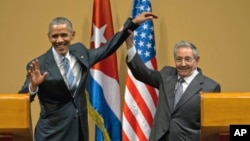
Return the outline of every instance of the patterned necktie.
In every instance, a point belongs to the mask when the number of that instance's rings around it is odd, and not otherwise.
[[[177,83],[175,94],[174,109],[180,99],[183,93],[183,88],[182,83],[186,81],[182,78],[180,78]]]
[[[64,57],[63,62],[64,60],[64,69],[67,82],[68,87],[72,94],[76,89],[76,78],[75,80],[73,73],[71,68],[70,70],[70,66],[68,58]]]

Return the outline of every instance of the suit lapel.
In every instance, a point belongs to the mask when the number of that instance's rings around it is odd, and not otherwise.
[[[175,85],[177,82],[177,76],[173,78],[169,78],[169,82],[170,81],[165,90],[166,90],[166,91],[167,96],[166,96],[169,106],[168,104],[169,108],[171,114],[172,113],[174,109],[174,104],[175,92],[174,94],[175,89]]]
[[[197,94],[199,94],[199,92],[201,89],[201,83],[202,75],[200,72],[191,82],[184,93],[183,94],[183,95],[177,104],[175,109],[177,109],[192,97]]]
[[[46,67],[47,68],[49,77],[54,77],[52,78],[56,80],[55,81],[59,82],[59,85],[66,90],[68,90],[67,87],[66,83],[65,83],[60,71],[55,61],[53,56],[52,49],[51,49],[47,52]]]
[[[76,48],[70,48],[70,50],[69,50],[71,55],[75,56],[76,58],[81,64],[82,65],[86,68],[90,67],[87,60],[87,56],[86,52],[81,51]]]
[[[70,54],[74,56],[80,64],[81,68],[81,73],[82,73],[81,77],[77,90],[80,89],[78,88],[82,86],[80,85],[84,83],[83,81],[85,80],[87,72],[90,66],[89,65],[87,58],[87,51],[84,51],[84,49],[79,50],[81,49],[77,49],[83,46],[78,46],[78,44],[74,44],[74,47],[70,47]]]

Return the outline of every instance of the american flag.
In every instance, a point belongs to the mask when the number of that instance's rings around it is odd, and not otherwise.
[[[147,85],[135,79],[129,69],[128,69],[126,81],[125,94],[125,100],[123,109],[122,134],[123,141],[147,141],[149,137],[158,100],[158,91],[154,88]],[[156,55],[155,46],[154,35],[153,22],[149,20],[142,23],[140,27],[134,31],[134,42],[137,52],[141,58],[148,68],[155,70],[157,69],[157,64],[155,56]],[[150,0],[134,0],[134,2],[132,14],[132,18],[143,12],[148,11],[146,12],[152,11],[151,4]]]
[[[114,53],[108,57],[97,63],[90,69],[90,73],[89,82],[87,88],[89,94],[90,104],[88,104],[88,109],[91,117],[96,124],[95,139],[97,141],[121,141],[121,120],[120,97],[120,93],[118,75],[117,58],[116,53]],[[92,21],[93,19],[91,38],[91,49],[102,47],[103,43],[104,44],[114,35],[111,11],[110,2],[109,0],[94,0],[93,12],[93,16]]]

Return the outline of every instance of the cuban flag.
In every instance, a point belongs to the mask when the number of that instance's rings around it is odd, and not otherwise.
[[[88,106],[90,116],[96,124],[95,135],[95,141],[121,141],[121,118],[120,93],[118,75],[117,62],[117,58],[116,53],[114,53],[107,58],[96,64],[90,69],[90,73],[89,82],[87,88],[89,94],[89,98],[90,102]],[[91,42],[91,48],[97,48],[101,47],[105,43],[114,35],[112,19],[110,4],[110,0],[94,0],[92,23]]]

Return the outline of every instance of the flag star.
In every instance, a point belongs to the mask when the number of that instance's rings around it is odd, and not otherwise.
[[[143,47],[144,46],[144,42],[142,41],[141,41],[138,43],[140,47]]]
[[[143,32],[140,34],[141,38],[145,38],[146,37],[146,33]]]
[[[149,57],[150,56],[150,52],[146,51],[144,55],[147,57]]]
[[[144,6],[142,5],[141,4],[139,8],[142,12],[144,10]]]
[[[150,12],[151,10],[150,6],[149,8],[148,6],[146,9],[147,12]]]
[[[142,27],[144,30],[148,29],[148,25],[144,23]]]
[[[152,32],[154,31],[153,27],[150,28]]]
[[[138,49],[138,51],[137,51],[140,56],[142,54],[142,50]]]
[[[95,48],[99,48],[101,44],[102,43],[106,43],[107,41],[105,37],[104,38],[104,33],[107,25],[106,24],[100,28],[100,29],[93,24],[93,33],[91,41],[94,41],[95,43]]]
[[[149,41],[147,45],[145,45],[149,48],[152,48],[152,45]]]
[[[147,37],[151,40],[153,39],[153,35],[151,34]]]
[[[134,36],[135,38],[138,34],[138,32],[136,31],[134,31]]]

